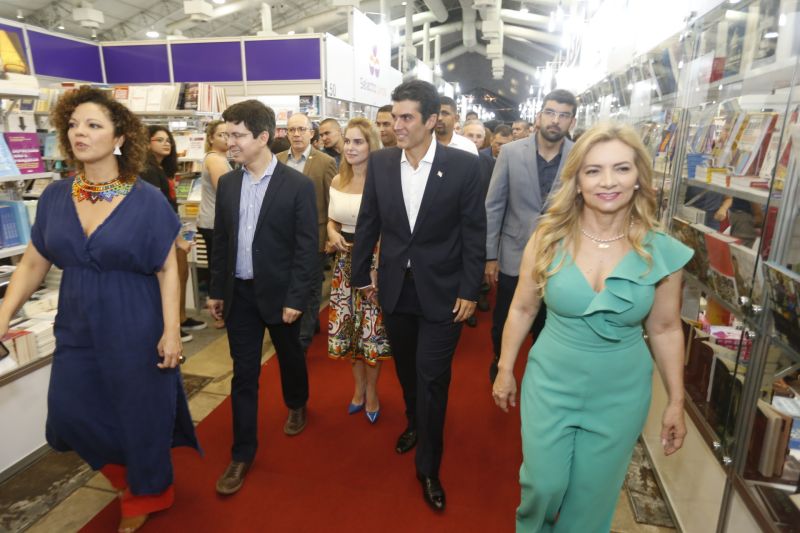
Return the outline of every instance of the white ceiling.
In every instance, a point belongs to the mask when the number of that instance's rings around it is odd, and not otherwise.
[[[253,35],[261,29],[261,0],[227,0],[224,6],[214,4],[214,8],[234,10],[233,14],[216,17],[208,22],[187,22],[182,0],[96,0],[88,5],[102,12],[105,20],[95,32],[99,41],[147,40],[146,32],[151,29],[158,31],[161,38],[173,32],[177,22],[184,21],[180,26],[183,36],[192,38]],[[442,36],[441,51],[446,58],[448,50],[455,50],[454,56],[442,65],[444,78],[452,82],[460,82],[463,91],[479,88],[490,90],[517,102],[524,100],[531,82],[530,69],[516,70],[506,65],[504,80],[492,80],[490,62],[481,55],[462,50],[462,33],[457,31]],[[271,0],[272,27],[277,33],[284,34],[291,30],[302,33],[308,30],[341,34],[348,32],[346,16],[319,17],[325,13],[333,12],[343,0]],[[53,31],[92,39],[93,31],[72,20],[72,12],[75,7],[87,3],[80,0],[59,1],[45,0],[0,0],[0,17],[16,21],[19,9],[25,17],[19,21]],[[506,36],[503,54],[531,68],[542,65],[553,58],[558,49],[535,40]],[[524,7],[534,14],[548,15],[560,0],[502,0],[503,9],[519,10]],[[441,0],[448,11],[447,24],[461,21],[461,4],[459,0]],[[403,18],[405,10],[400,0],[385,0],[391,19]],[[379,0],[360,0],[359,10],[377,15],[380,8]],[[428,11],[426,4],[439,0],[411,0],[417,13]],[[486,45],[479,33],[478,45]],[[562,0],[565,5],[580,0]],[[433,22],[430,28],[435,28],[439,23]]]

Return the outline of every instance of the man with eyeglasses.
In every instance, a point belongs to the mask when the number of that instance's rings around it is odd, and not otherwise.
[[[492,384],[497,374],[497,363],[501,350],[502,333],[510,305],[518,280],[522,253],[536,226],[538,218],[545,210],[548,196],[557,185],[557,180],[573,144],[567,136],[575,121],[576,100],[573,94],[565,90],[557,89],[548,94],[536,119],[537,134],[507,143],[498,154],[486,199],[487,241],[485,279],[492,286],[497,285],[496,301],[493,316],[492,339],[494,356],[490,366],[490,379]],[[543,301],[539,313],[531,329],[535,341],[544,324],[546,310]]]
[[[225,319],[233,368],[232,390],[233,440],[230,463],[217,482],[216,489],[220,495],[232,495],[240,489],[255,457],[259,439],[258,423],[259,383],[265,327],[269,331],[279,365],[284,403],[290,411],[283,432],[291,436],[301,433],[306,426],[306,404],[309,396],[307,368],[299,340],[299,319],[308,306],[308,301],[317,280],[314,276],[318,238],[314,187],[305,176],[279,162],[269,149],[276,125],[274,111],[257,100],[247,100],[228,107],[222,114],[228,134],[228,145],[231,156],[242,168],[228,173],[220,178],[216,201],[213,255],[210,259],[211,276],[208,305],[214,319]]]
[[[278,160],[310,178],[314,185],[316,200],[319,240],[318,253],[315,266],[316,271],[314,288],[306,310],[301,318],[300,341],[305,354],[308,350],[314,334],[319,328],[319,308],[322,296],[322,278],[327,256],[325,252],[325,244],[327,240],[327,227],[330,185],[337,172],[337,165],[333,158],[311,146],[311,139],[314,133],[312,123],[306,114],[295,113],[287,120],[287,132],[291,145],[290,149],[277,154]]]

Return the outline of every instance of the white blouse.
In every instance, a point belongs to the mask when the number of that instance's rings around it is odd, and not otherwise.
[[[341,224],[341,231],[352,234],[355,234],[356,223],[362,198],[362,194],[348,193],[343,192],[331,186],[330,191],[330,197],[328,214],[329,218]]]

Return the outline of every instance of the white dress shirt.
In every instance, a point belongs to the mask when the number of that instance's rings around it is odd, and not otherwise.
[[[437,141],[432,137],[430,145],[426,153],[419,162],[415,170],[407,158],[405,149],[402,152],[400,164],[401,182],[403,195],[403,199],[408,217],[411,232],[413,232],[432,165],[435,156]]]
[[[478,156],[478,151],[476,146],[474,142],[465,137],[453,132],[451,140],[448,146],[454,148],[460,149],[468,152],[474,155]]]

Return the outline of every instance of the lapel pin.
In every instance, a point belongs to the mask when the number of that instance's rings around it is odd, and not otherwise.
[[[443,177],[443,173],[442,171],[438,171],[437,173],[438,177],[442,178]]]

